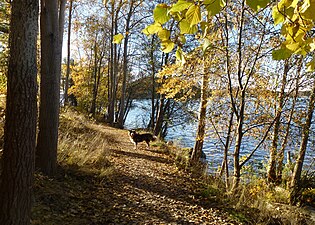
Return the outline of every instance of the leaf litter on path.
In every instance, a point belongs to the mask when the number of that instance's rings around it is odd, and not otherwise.
[[[134,150],[126,131],[98,125],[98,129],[116,142],[112,145],[108,145],[103,149],[106,160],[104,168],[100,171],[100,160],[97,167],[93,167],[93,164],[78,165],[67,162],[61,162],[57,175],[52,179],[37,173],[34,188],[34,196],[35,202],[33,207],[31,224],[101,224],[203,224],[241,224],[230,218],[229,214],[208,199],[202,199],[197,193],[203,180],[191,177],[186,173],[177,169],[171,156],[154,149],[146,150],[144,145],[140,144],[138,149]]]

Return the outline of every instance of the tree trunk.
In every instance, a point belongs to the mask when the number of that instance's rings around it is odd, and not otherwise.
[[[118,61],[118,57],[117,44],[113,43],[113,37],[116,33],[117,35],[119,14],[122,4],[122,0],[119,1],[118,4],[117,9],[115,6],[115,2],[116,1],[112,0],[110,4],[111,4],[111,35],[111,40],[110,61],[110,85],[109,83],[110,92],[108,108],[108,122],[112,125],[114,125],[114,123],[117,118],[115,118],[115,108],[117,99],[116,98],[117,84],[118,64],[117,66]]]
[[[126,86],[128,70],[128,46],[130,27],[130,23],[133,11],[134,5],[134,0],[132,0],[129,7],[129,11],[127,16],[126,23],[125,34],[124,45],[123,50],[124,48],[123,59],[123,75],[121,92],[120,105],[118,119],[117,121],[118,125],[119,128],[123,128],[124,124],[125,106]]]
[[[52,175],[55,173],[57,161],[58,133],[59,117],[60,93],[61,58],[61,47],[60,42],[61,36],[59,36],[60,28],[59,19],[61,15],[58,15],[58,0],[53,1],[41,0],[41,18],[40,22],[41,34],[41,73],[40,96],[39,125],[39,132],[37,141],[36,156],[36,166],[44,173],[48,175]]]
[[[114,115],[115,111],[114,110],[115,103],[114,96],[115,84],[114,73],[115,75],[114,68],[114,56],[115,52],[114,49],[116,45],[116,44],[113,43],[114,32],[115,22],[115,13],[114,15],[115,9],[115,4],[113,0],[111,3],[111,28],[110,33],[111,31],[110,40],[110,54],[109,77],[109,79],[110,77],[108,86],[109,92],[108,101],[109,99],[108,108],[108,115],[107,122],[110,122],[108,123],[113,124],[114,120]]]
[[[9,46],[10,51],[8,63],[9,63],[8,72],[5,124],[4,131],[4,142],[2,171],[0,179],[0,197],[1,201],[0,208],[0,225],[30,224],[32,199],[31,198],[33,182],[36,138],[37,102],[37,64],[36,60],[38,27],[38,1],[34,0],[14,0],[12,3],[12,10],[10,27]]]
[[[71,30],[72,20],[72,16],[73,0],[69,0],[70,5],[69,6],[69,10],[68,25],[68,29],[67,52],[67,65],[65,81],[64,99],[65,106],[66,105],[67,105],[69,101],[68,98],[69,80],[70,74],[70,57],[71,47],[70,49],[71,43]]]
[[[301,189],[300,184],[301,177],[303,164],[307,147],[308,140],[309,138],[309,134],[312,121],[313,111],[314,113],[315,93],[315,81],[314,81],[312,90],[309,102],[305,124],[304,123],[302,134],[302,140],[299,151],[297,160],[296,161],[291,181],[290,186],[291,190],[290,197],[290,203],[294,205],[296,204],[301,193],[300,192]]]
[[[209,76],[205,71],[202,77],[202,83],[201,94],[199,114],[198,126],[197,130],[195,143],[192,154],[191,155],[191,162],[195,163],[199,161],[201,157],[202,153],[203,146],[206,128],[206,116],[208,100],[208,90]]]
[[[90,112],[91,113],[93,117],[95,117],[96,107],[96,101],[98,89],[98,66],[97,53],[98,55],[97,47],[97,43],[98,35],[96,30],[96,32],[94,44],[94,64],[93,69],[93,86],[92,97],[92,101],[91,105]]]
[[[153,135],[159,136],[161,134],[164,118],[165,113],[164,108],[165,95],[164,94],[160,94],[159,100],[159,104],[157,110],[157,114],[156,121],[153,132],[155,134]],[[168,59],[169,54],[168,53],[164,56],[164,54],[163,52],[162,61],[161,65],[167,65]],[[163,63],[163,58],[164,58],[164,62]]]
[[[242,92],[240,113],[237,122],[237,134],[235,146],[234,151],[234,174],[232,190],[236,191],[237,187],[238,188],[240,180],[240,169],[241,171],[240,162],[240,152],[243,135],[243,127],[244,119],[245,99],[245,92]]]
[[[155,76],[156,70],[154,61],[154,47],[155,35],[152,35],[151,38],[151,47],[150,52],[151,70],[151,78],[152,82],[151,97],[151,117],[148,128],[149,126],[153,131],[155,124]]]
[[[295,107],[299,92],[299,85],[301,69],[302,67],[303,58],[301,55],[301,58],[299,60],[297,71],[296,83],[295,92],[293,99],[293,100],[289,117],[286,128],[285,135],[282,142],[281,147],[278,153],[277,166],[277,184],[280,184],[282,180],[283,164],[285,150],[290,131],[291,124],[295,110]]]
[[[164,106],[165,96],[166,95],[162,94],[161,93],[160,98],[159,104],[157,117],[155,126],[154,127],[154,135],[159,136],[161,132],[164,119],[164,114],[165,114],[164,110]]]
[[[228,127],[227,136],[225,142],[224,149],[224,153],[222,166],[221,175],[220,173],[221,177],[223,173],[223,169],[225,172],[225,177],[226,187],[228,190],[229,186],[229,176],[228,159],[228,153],[230,146],[231,136],[233,123],[234,115],[233,109],[231,108],[230,118]]]
[[[284,104],[285,93],[285,89],[287,81],[287,75],[289,71],[289,62],[288,58],[285,62],[283,75],[280,93],[279,99],[278,108],[276,111],[274,126],[274,130],[271,148],[270,152],[269,167],[268,171],[267,172],[267,176],[268,182],[273,183],[277,182],[277,168],[276,164],[277,160],[278,150],[279,132],[280,128],[281,117]]]

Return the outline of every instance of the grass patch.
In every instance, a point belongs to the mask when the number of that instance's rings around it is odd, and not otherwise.
[[[63,165],[76,165],[81,168],[86,167],[96,171],[100,171],[103,175],[106,168],[110,167],[110,163],[107,158],[108,153],[108,149],[116,147],[118,142],[116,138],[117,135],[108,132],[104,132],[104,126],[99,125],[85,117],[81,114],[73,110],[68,110],[68,111],[63,112],[60,117],[58,158],[58,162]]]
[[[208,201],[215,201],[219,203],[219,205],[229,212],[231,217],[245,224],[259,224],[263,225],[272,224],[292,224],[299,225],[314,224],[309,215],[303,208],[295,207],[289,205],[289,191],[282,187],[269,185],[262,179],[253,178],[252,181],[246,184],[242,183],[239,187],[237,192],[233,193],[225,187],[225,185],[222,180],[211,176],[201,193],[202,196],[208,199]]]

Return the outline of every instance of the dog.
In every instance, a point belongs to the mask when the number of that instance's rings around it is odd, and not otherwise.
[[[142,134],[138,133],[134,130],[129,130],[129,137],[131,142],[134,143],[135,147],[135,150],[137,150],[137,144],[141,142],[146,142],[147,146],[147,149],[149,149],[150,145],[150,141],[154,141],[158,138],[150,133],[144,133]]]

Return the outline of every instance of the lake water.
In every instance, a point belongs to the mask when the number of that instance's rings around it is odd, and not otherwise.
[[[182,147],[193,148],[195,139],[197,124],[196,122],[184,121],[181,123],[178,121],[181,125],[170,127],[165,140],[172,140],[177,145]],[[147,125],[150,118],[150,110],[151,104],[149,100],[138,100],[133,102],[133,106],[128,115],[125,124],[125,128],[128,129],[145,128]],[[211,138],[209,134],[205,140],[203,150],[206,155],[210,173],[215,173],[221,164],[223,156],[223,147],[217,138]],[[257,150],[252,158],[248,163],[253,166],[256,170],[264,172],[270,152],[262,147]],[[315,150],[314,152],[315,144],[315,126],[314,129],[314,133],[311,135],[308,149],[304,165],[304,170],[315,170]],[[254,138],[248,137],[244,137],[241,153],[241,157],[247,155],[256,147],[257,142]],[[229,158],[229,165],[232,166],[233,162],[233,146],[231,146]],[[294,155],[294,149],[299,149],[294,146],[293,145],[291,151]]]

